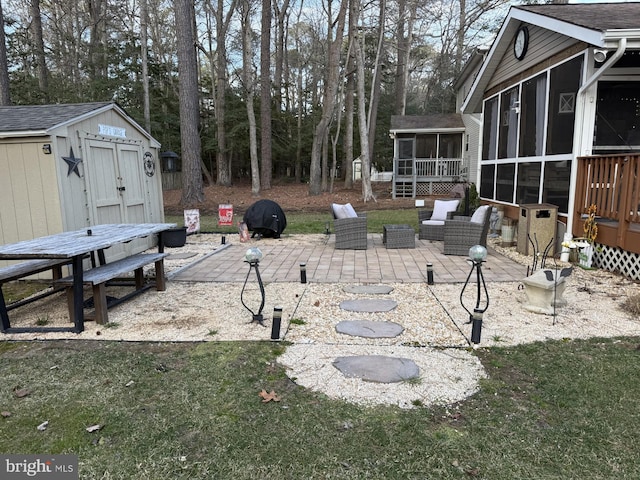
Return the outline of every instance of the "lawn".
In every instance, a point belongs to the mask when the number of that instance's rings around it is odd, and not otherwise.
[[[333,219],[329,213],[304,213],[294,212],[287,214],[287,226],[283,234],[325,234],[327,226],[333,232]],[[418,224],[418,215],[416,209],[399,209],[397,210],[374,210],[367,213],[367,229],[369,233],[382,233],[384,224],[410,224],[417,230]],[[201,218],[201,232],[237,233],[237,223],[242,221],[242,216],[234,215],[234,226],[217,226],[218,217],[204,214]],[[175,223],[180,226],[184,225],[184,216],[166,215],[164,220],[169,223]]]
[[[143,343],[68,341],[0,343],[0,411],[0,451],[7,453],[73,453],[79,455],[81,479],[321,479],[513,479],[591,479],[640,478],[640,462],[637,451],[640,352],[636,338],[544,342],[524,346],[476,350],[489,375],[478,394],[455,406],[403,410],[393,407],[362,407],[335,400],[297,386],[276,362],[284,346],[272,343]],[[257,394],[263,389],[277,392],[281,401],[264,403]],[[50,422],[44,432],[35,428],[44,421]],[[85,429],[94,424],[102,427],[91,434]]]

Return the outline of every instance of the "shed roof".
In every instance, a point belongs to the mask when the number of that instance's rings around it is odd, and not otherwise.
[[[29,132],[47,131],[76,119],[85,115],[115,104],[108,102],[95,102],[93,103],[63,104],[43,105],[26,105],[0,106],[0,132],[20,132],[31,131]]]
[[[0,138],[38,136],[47,136],[55,129],[113,109],[127,119],[140,133],[151,141],[153,145],[161,146],[153,137],[130,117],[126,113],[123,109],[113,102],[91,102],[87,103],[39,105],[22,105],[0,106]]]
[[[461,131],[465,129],[461,114],[438,114],[419,116],[405,116],[395,115],[391,117],[390,127],[390,131],[394,132],[403,131],[407,132],[414,131],[435,131],[457,130]]]

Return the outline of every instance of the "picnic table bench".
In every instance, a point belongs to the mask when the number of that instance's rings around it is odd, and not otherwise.
[[[10,327],[10,325],[7,312],[20,306],[36,301],[59,291],[61,289],[56,289],[48,290],[39,294],[7,305],[4,296],[2,289],[3,284],[49,270],[53,271],[52,272],[53,281],[62,278],[62,267],[72,261],[69,259],[32,259],[0,268],[0,311],[2,332]]]
[[[93,295],[94,315],[93,319],[99,324],[106,324],[108,320],[107,307],[114,306],[140,293],[155,284],[156,291],[164,291],[166,287],[164,273],[164,258],[168,255],[164,253],[145,254],[141,253],[118,260],[114,262],[98,266],[83,272],[83,283],[92,287]],[[109,302],[107,300],[106,287],[109,283],[130,272],[134,272],[135,290],[127,295]],[[55,284],[66,288],[70,318],[74,320],[74,299],[73,288],[74,276],[70,275],[56,280]],[[155,263],[155,280],[153,284],[147,284],[144,278],[143,267],[152,263]]]
[[[67,331],[78,333],[84,331],[84,288],[87,284],[95,287],[99,294],[94,300],[98,307],[95,317],[102,322],[106,322],[106,297],[102,291],[106,284],[120,275],[133,272],[138,282],[136,291],[118,300],[117,304],[148,288],[152,285],[141,285],[143,278],[143,267],[151,263],[156,263],[156,286],[158,290],[165,288],[163,242],[163,232],[176,226],[168,223],[140,224],[100,224],[73,231],[68,231],[0,246],[0,260],[24,260],[17,266],[10,266],[2,269],[4,282],[24,276],[54,267],[56,262],[71,265],[73,275],[63,278],[61,274],[54,272],[54,288],[66,288],[73,327],[27,327],[15,328],[10,326],[7,310],[4,300],[0,296],[0,317],[2,321],[2,332],[9,333]],[[101,263],[104,263],[103,251],[115,245],[124,245],[134,240],[147,237],[152,235],[157,235],[158,254],[133,254],[106,264],[84,271],[84,260],[86,256],[98,253]]]

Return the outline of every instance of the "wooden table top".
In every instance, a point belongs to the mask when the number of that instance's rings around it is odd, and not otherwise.
[[[0,246],[0,259],[58,258],[68,258],[107,248],[115,244],[128,242],[137,238],[141,238],[161,232],[176,226],[172,223],[161,223],[157,224],[102,224],[79,230],[60,233]]]

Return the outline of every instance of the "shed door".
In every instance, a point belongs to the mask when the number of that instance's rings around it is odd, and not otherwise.
[[[145,211],[143,165],[141,150],[140,146],[133,144],[120,144],[113,142],[89,139],[86,143],[88,147],[88,153],[84,160],[90,183],[90,198],[95,206],[95,216],[92,223],[98,224],[107,223],[144,223],[146,218]]]
[[[106,140],[86,139],[85,148],[85,170],[88,174],[89,185],[88,198],[92,215],[91,224],[146,223],[142,150],[140,145],[118,143]],[[137,240],[133,243],[146,243],[146,240]],[[128,245],[137,249],[137,245]]]

